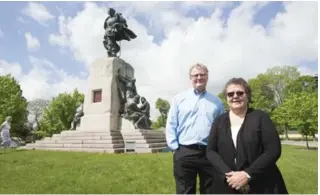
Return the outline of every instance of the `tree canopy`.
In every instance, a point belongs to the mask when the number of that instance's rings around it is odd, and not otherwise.
[[[166,125],[167,115],[169,111],[170,107],[170,105],[168,101],[160,98],[158,98],[155,104],[157,109],[159,110],[160,114],[155,122],[153,122],[152,127],[153,129],[157,129],[161,127],[165,127]]]
[[[20,85],[15,78],[14,78],[10,75],[3,75],[5,76],[0,76],[0,119],[1,123],[4,122],[6,116],[10,116],[12,117],[11,128],[11,136],[26,137],[28,133],[25,127],[25,123],[27,122],[27,103],[26,99],[22,96],[22,91],[20,87]]]
[[[43,136],[50,136],[57,133],[60,133],[61,131],[70,129],[77,107],[84,101],[84,95],[80,93],[75,89],[73,93],[61,93],[56,97],[51,100],[48,106],[44,110],[43,116],[40,121],[40,127],[37,131],[37,133],[40,137]]]

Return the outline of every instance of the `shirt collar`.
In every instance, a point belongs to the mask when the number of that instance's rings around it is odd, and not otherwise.
[[[200,92],[196,89],[194,89],[192,90],[195,95],[203,95],[208,91],[204,90],[203,92]]]

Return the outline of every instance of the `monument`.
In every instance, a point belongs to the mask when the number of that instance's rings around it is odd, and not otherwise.
[[[122,50],[117,42],[122,41],[130,41],[137,37],[134,32],[130,30],[125,19],[121,13],[117,13],[113,8],[110,8],[104,23],[104,28],[105,32],[102,43],[108,54],[92,63],[89,69],[88,86],[88,90],[85,95],[84,103],[78,107],[70,130],[61,132],[61,134],[56,134],[43,140],[36,142],[34,145],[30,144],[26,148],[32,148],[75,151],[123,152],[128,149],[128,143],[135,148],[133,151],[138,152],[154,152],[161,151],[166,148],[166,144],[165,137],[163,132],[151,130],[150,106],[146,98],[141,96],[138,92],[136,85],[136,79],[134,73],[134,68],[128,63],[119,57],[118,53]]]
[[[112,7],[108,11],[108,16],[105,20],[104,25],[105,33],[103,43],[108,56],[94,62],[90,68],[90,71],[88,91],[85,97],[84,108],[85,115],[82,117],[81,122],[80,129],[87,130],[89,129],[93,131],[100,130],[122,130],[122,123],[127,128],[131,127],[127,125],[130,121],[135,129],[150,129],[151,125],[149,114],[139,107],[140,97],[137,91],[136,87],[133,67],[129,64],[117,56],[117,54],[121,49],[117,42],[118,41],[129,41],[137,37],[129,28],[125,19],[121,13],[117,13]],[[143,102],[146,102],[145,97]]]

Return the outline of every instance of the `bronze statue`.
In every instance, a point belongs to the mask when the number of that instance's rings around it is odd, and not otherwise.
[[[136,80],[135,78],[127,78],[118,74],[117,79],[117,83],[119,95],[120,101],[120,108],[119,112],[120,114],[124,114],[124,106],[127,101],[128,98],[132,98],[136,95],[138,95],[137,92],[135,84]]]
[[[83,108],[83,104],[81,104],[77,107],[76,112],[74,118],[71,124],[71,129],[69,130],[76,130],[76,127],[80,124],[80,120],[82,116],[84,116]]]
[[[139,108],[146,117],[149,118],[150,116],[150,105],[148,101],[147,101],[145,97],[141,97],[141,104],[142,104]]]
[[[126,104],[125,105],[125,114],[122,116],[126,119],[133,122],[134,127],[137,129],[150,129],[151,125],[151,121],[150,120],[145,113],[143,113],[141,109],[138,106],[138,105],[140,101],[140,97],[139,95],[135,95],[134,98],[130,98],[128,99]]]
[[[129,29],[127,23],[125,19],[122,15],[121,13],[116,13],[116,12],[113,8],[109,8],[108,13],[109,16],[105,19],[104,26],[105,32],[103,44],[108,53],[109,58],[110,57],[116,57],[118,52],[120,51],[120,47],[117,43],[117,41],[123,41],[121,40],[131,41],[129,40],[134,39],[137,37],[134,32]]]

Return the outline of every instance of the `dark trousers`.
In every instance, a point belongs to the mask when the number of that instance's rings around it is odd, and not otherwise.
[[[196,183],[197,175],[199,175],[200,183],[200,194],[212,194],[213,171],[214,171],[212,166],[209,162],[206,157],[206,149],[204,146],[200,147],[196,145],[189,146],[181,146],[173,153],[174,174],[176,185],[176,194],[196,194]]]

